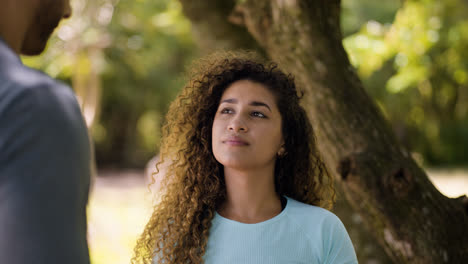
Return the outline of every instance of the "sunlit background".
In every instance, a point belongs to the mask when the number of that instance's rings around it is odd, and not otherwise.
[[[163,0],[72,0],[73,16],[62,24],[53,36],[46,52],[39,57],[23,58],[24,62],[70,84],[76,92],[95,145],[98,172],[88,206],[90,251],[93,264],[113,264],[128,263],[136,240],[151,212],[151,206],[157,194],[151,194],[147,187],[149,181],[144,172],[148,162],[158,153],[161,123],[169,104],[183,85],[185,67],[194,59],[201,55],[191,34],[190,21],[183,16],[181,4],[177,1]],[[345,48],[368,92],[374,99],[390,123],[401,144],[410,150],[416,161],[428,170],[431,179],[444,194],[453,197],[468,193],[468,10],[466,1],[458,0],[432,1],[409,1],[342,0],[342,25]]]

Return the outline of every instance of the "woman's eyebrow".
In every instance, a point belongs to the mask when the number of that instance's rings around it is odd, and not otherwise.
[[[267,108],[268,108],[268,109],[271,113],[271,108],[265,103],[257,101],[253,101],[248,105],[257,106],[263,106]]]
[[[233,98],[229,98],[231,99],[226,99],[221,101],[221,103],[233,103],[234,104],[238,102],[238,100]]]
[[[268,104],[267,104],[263,102],[257,101],[253,101],[249,103],[249,105],[254,106],[262,106],[266,107],[271,113],[271,109]],[[222,99],[221,103],[228,103],[237,104],[238,102],[238,100],[234,98],[231,98],[223,100]]]

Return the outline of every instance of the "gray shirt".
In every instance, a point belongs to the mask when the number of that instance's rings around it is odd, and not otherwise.
[[[90,149],[87,129],[75,97],[71,89],[40,72],[24,66],[16,55],[0,37],[0,263],[17,264],[35,263],[39,264],[68,263],[66,264],[90,263],[86,236],[87,223],[86,212],[90,180]]]

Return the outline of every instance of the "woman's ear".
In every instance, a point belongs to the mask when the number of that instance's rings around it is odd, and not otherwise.
[[[282,143],[280,148],[277,153],[278,158],[279,157],[282,157],[286,155],[287,153],[285,148],[285,144],[283,139],[282,142]]]

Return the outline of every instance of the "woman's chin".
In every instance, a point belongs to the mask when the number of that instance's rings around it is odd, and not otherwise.
[[[219,162],[224,166],[225,169],[245,170],[251,169],[251,168],[255,167],[255,164],[250,161],[243,159],[242,160],[236,159],[230,159],[223,162]]]

